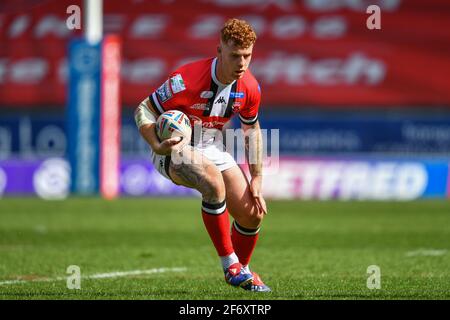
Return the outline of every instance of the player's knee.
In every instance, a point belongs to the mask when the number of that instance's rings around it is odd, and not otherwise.
[[[217,179],[209,181],[208,186],[208,193],[212,196],[216,198],[221,201],[223,201],[225,198],[225,186],[223,181],[220,176]]]
[[[257,228],[261,226],[263,219],[263,215],[258,212],[256,208],[255,209],[255,213],[249,216],[249,226],[252,228]]]
[[[205,184],[200,192],[201,192],[203,197],[205,201],[214,202],[219,202],[224,200],[226,194],[225,189],[225,185],[222,176],[217,169],[217,172],[213,171],[212,172],[208,172],[205,180]]]
[[[254,206],[248,208],[246,214],[239,217],[238,222],[238,223],[244,227],[251,229],[255,229],[261,226],[263,219],[264,215],[259,213],[259,211],[255,204]]]

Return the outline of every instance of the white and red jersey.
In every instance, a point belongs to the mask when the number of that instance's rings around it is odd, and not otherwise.
[[[192,125],[197,121],[201,121],[203,128],[211,128],[221,130],[224,125],[228,122],[233,115],[239,113],[240,120],[244,123],[249,125],[254,124],[257,120],[261,96],[259,84],[249,70],[246,71],[242,79],[236,80],[229,84],[223,84],[217,79],[216,72],[216,68],[217,58],[209,58],[184,65],[174,71],[164,83],[150,95],[150,101],[156,111],[160,114],[169,110],[179,110],[189,116]]]

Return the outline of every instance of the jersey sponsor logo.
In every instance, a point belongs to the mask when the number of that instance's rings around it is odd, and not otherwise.
[[[243,98],[244,96],[244,92],[230,92],[230,98]]]
[[[200,95],[201,98],[208,99],[213,97],[214,93],[211,91],[202,91]]]
[[[204,103],[197,103],[195,104],[190,107],[191,109],[200,110],[204,110],[208,109],[208,104]]]
[[[184,82],[181,75],[182,74],[178,74],[171,78],[170,79],[170,83],[173,93],[175,94],[182,91],[186,89]]]
[[[204,128],[214,128],[217,126],[223,126],[229,120],[225,121],[221,121],[217,120],[213,121],[203,121],[200,117],[193,115],[189,115],[191,114],[187,115],[194,125],[200,125]]]
[[[171,91],[169,87],[169,80],[167,80],[164,84],[159,87],[156,91],[160,99],[163,103],[170,99],[173,96]]]
[[[202,127],[207,128],[215,128],[217,126],[221,126],[225,125],[226,122],[215,120],[217,121],[214,121],[202,122]]]

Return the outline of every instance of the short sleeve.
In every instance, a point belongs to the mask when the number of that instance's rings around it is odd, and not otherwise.
[[[158,113],[158,115],[163,113],[166,111],[176,109],[183,104],[185,99],[186,89],[186,85],[181,74],[182,73],[175,72],[158,88],[152,93],[149,97],[150,102],[154,108]]]
[[[245,107],[241,109],[239,115],[241,122],[248,125],[252,125],[256,123],[258,119],[258,115],[261,98],[261,92],[260,87],[257,83],[257,88],[252,89],[254,90],[249,90],[247,99]]]

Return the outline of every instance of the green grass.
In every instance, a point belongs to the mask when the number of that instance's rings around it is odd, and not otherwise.
[[[323,202],[271,201],[251,265],[273,289],[272,293],[256,294],[228,286],[224,281],[220,265],[203,225],[199,209],[199,199],[123,199],[115,201],[103,201],[99,199],[73,199],[57,202],[18,198],[0,200],[0,282],[16,279],[28,281],[24,283],[0,285],[0,299],[450,299],[450,203],[445,201],[391,202]],[[82,279],[81,290],[68,290],[64,280],[43,282],[29,280],[67,276],[66,269],[70,265],[79,265],[84,276],[102,273],[159,268],[184,267],[186,271],[160,273],[105,279]],[[368,276],[366,272],[368,265],[378,265],[381,269],[381,290],[369,290],[366,285]],[[407,255],[420,249],[448,250],[438,255]]]

